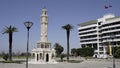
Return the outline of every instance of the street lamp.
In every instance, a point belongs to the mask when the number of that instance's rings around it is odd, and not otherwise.
[[[115,60],[114,53],[115,55],[114,49],[115,47],[112,43],[113,48],[112,47],[113,55],[113,68],[115,68]],[[113,40],[115,37],[115,35],[111,35],[112,42],[113,42]]]
[[[26,68],[28,68],[28,56],[29,44],[29,29],[32,27],[33,23],[29,21],[25,21],[27,22],[24,22],[25,27],[27,28],[27,46],[26,59]]]

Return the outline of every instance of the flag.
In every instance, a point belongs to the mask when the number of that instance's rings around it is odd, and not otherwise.
[[[106,9],[110,8],[108,6],[104,6],[105,10]]]
[[[112,7],[112,5],[105,5],[104,8],[107,9]]]
[[[112,7],[110,4],[109,7]]]

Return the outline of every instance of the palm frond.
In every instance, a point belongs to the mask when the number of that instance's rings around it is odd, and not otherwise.
[[[2,31],[3,33],[1,34],[6,34],[16,32],[18,32],[18,29],[16,27],[12,27],[11,24],[8,28],[8,26],[4,26],[6,27],[2,29],[4,30]]]
[[[73,26],[69,24],[65,25],[61,27],[66,30],[70,30],[73,29]]]

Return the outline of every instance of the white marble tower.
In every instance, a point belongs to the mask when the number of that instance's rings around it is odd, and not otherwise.
[[[48,40],[48,20],[47,9],[42,9],[41,22],[41,42],[47,42]]]
[[[55,59],[54,61],[55,55],[55,50],[51,48],[51,44],[48,40],[48,19],[47,10],[48,9],[44,8],[42,10],[41,18],[40,16],[41,21],[40,19],[41,24],[41,28],[39,29],[41,29],[41,33],[40,38],[41,36],[40,41],[37,42],[37,48],[34,48],[31,53],[32,57],[32,59],[30,63],[36,64],[51,63],[56,63]]]

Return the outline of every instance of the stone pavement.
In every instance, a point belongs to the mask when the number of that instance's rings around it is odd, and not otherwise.
[[[84,62],[78,63],[70,63],[64,62],[56,64],[29,64],[29,68],[112,68],[112,59],[106,60],[107,59],[102,60],[104,59],[89,59],[87,60],[82,61]],[[26,67],[25,64],[21,64],[11,63],[0,63],[0,68],[25,68]],[[116,60],[116,68],[120,68],[120,60]]]

